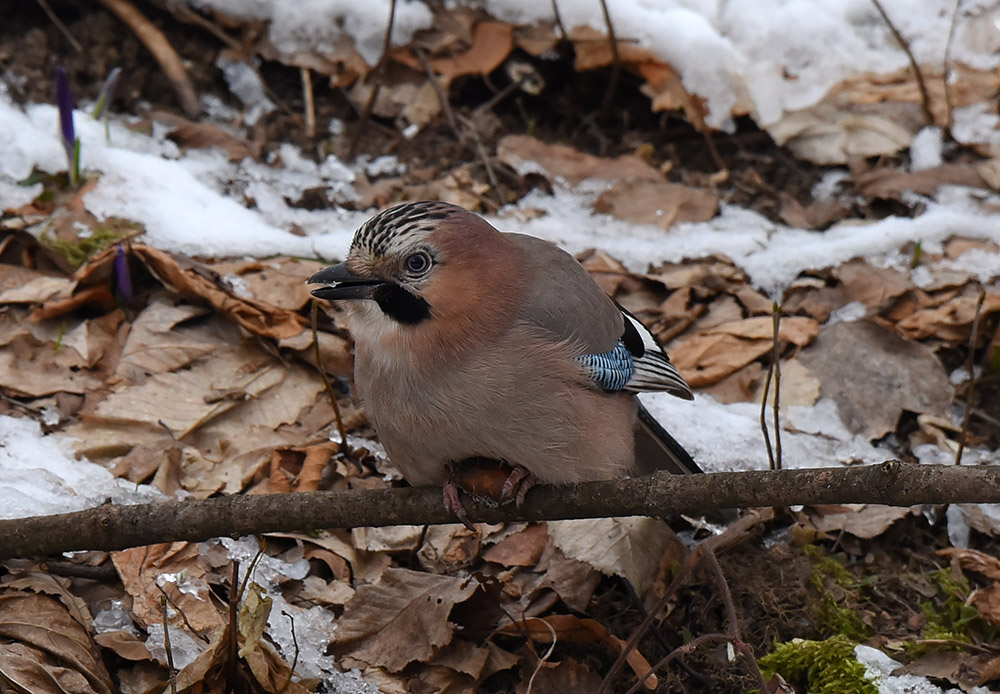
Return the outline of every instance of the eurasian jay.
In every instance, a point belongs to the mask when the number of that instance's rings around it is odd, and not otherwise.
[[[462,208],[439,202],[410,202],[386,209],[358,229],[345,262],[318,271],[307,282],[326,285],[311,292],[318,298],[347,301],[348,326],[355,341],[355,385],[389,458],[413,486],[445,486],[446,503],[456,511],[457,491],[450,482],[450,471],[466,459],[502,460],[521,474],[510,477],[519,481],[529,474],[544,483],[568,483],[619,478],[664,469],[679,473],[700,471],[686,451],[648,414],[634,394],[662,390],[689,401],[693,394],[649,329],[605,294],[574,257],[549,242],[524,234],[500,232],[482,218]]]

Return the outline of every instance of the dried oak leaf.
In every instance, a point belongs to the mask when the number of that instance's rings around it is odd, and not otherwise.
[[[940,306],[916,311],[898,323],[897,327],[903,334],[912,339],[935,338],[954,344],[963,343],[968,341],[976,310],[977,297],[964,294],[955,297]],[[1000,311],[1000,294],[987,293],[981,311],[981,322],[986,316]]]
[[[410,663],[430,661],[436,650],[450,642],[455,628],[448,618],[453,606],[470,598],[479,586],[475,581],[391,567],[383,573],[378,583],[358,587],[355,595],[347,605],[334,633],[331,649],[338,654],[359,662],[397,672]]]
[[[904,409],[918,414],[949,415],[954,390],[940,361],[928,347],[905,339],[875,322],[859,321],[848,323],[838,323],[825,327],[814,344],[800,353],[798,359],[821,381],[821,396],[833,398],[848,429],[871,440],[879,438],[895,430]]]
[[[644,517],[626,517],[555,521],[549,521],[548,532],[554,545],[568,557],[588,564],[607,575],[617,575],[628,579],[641,596],[654,582],[661,558],[666,550],[678,542],[676,536],[667,524],[661,520]]]
[[[529,636],[532,641],[540,643],[551,643],[554,637],[560,643],[583,644],[604,643],[620,654],[624,651],[625,641],[611,634],[605,626],[594,619],[578,617],[574,615],[562,615],[557,614],[539,618],[531,618],[522,620],[515,624],[509,624],[497,630],[497,633],[509,636],[520,637]],[[631,649],[626,656],[626,661],[638,677],[650,672],[651,668],[647,660],[638,649]],[[646,680],[646,688],[655,690],[657,677],[653,675]]]
[[[971,549],[955,548],[945,548],[936,552],[936,554],[957,561],[964,570],[978,573],[994,581],[1000,581],[1000,559],[980,551]]]
[[[88,631],[89,625],[82,624],[57,600],[49,596],[5,587],[0,593],[0,672],[5,685],[10,685],[13,691],[22,691],[40,694],[65,694],[71,692],[82,694],[110,694],[115,688],[107,671],[96,653]]]
[[[565,145],[551,145],[526,135],[507,135],[497,144],[497,154],[500,161],[514,169],[520,174],[540,173],[551,178],[560,178],[573,185],[587,179],[663,181],[663,176],[656,170],[636,155],[623,155],[613,159],[598,157],[584,153],[573,147]]]
[[[770,317],[761,316],[726,323],[698,333],[675,343],[670,350],[671,359],[691,386],[698,387],[712,384],[737,371],[770,351],[772,347],[773,324]],[[780,320],[779,341],[801,347],[807,345],[818,334],[819,326],[814,319],[802,317],[791,317]]]
[[[701,222],[711,220],[718,210],[719,196],[712,191],[664,181],[639,180],[635,181],[619,181],[598,197],[593,206],[595,212],[609,214],[614,217],[634,223],[655,225],[667,229],[679,222]]]
[[[914,287],[908,276],[894,269],[875,267],[863,260],[855,259],[832,270],[832,275],[841,283],[840,288],[841,293],[848,302],[855,301],[862,302],[868,309],[880,309],[892,300]]]

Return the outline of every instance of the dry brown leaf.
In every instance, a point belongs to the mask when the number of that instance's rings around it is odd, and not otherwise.
[[[149,114],[150,119],[165,125],[170,129],[165,136],[186,151],[190,149],[217,148],[226,153],[231,161],[238,162],[245,158],[255,158],[259,153],[260,143],[253,144],[217,125],[205,121],[195,122],[168,111],[158,110]]]
[[[41,694],[63,694],[70,692],[109,694],[115,689],[101,660],[97,658],[88,630],[90,626],[78,622],[59,601],[45,595],[6,588],[0,591],[0,669],[13,691],[23,691]]]
[[[528,526],[523,530],[507,536],[484,553],[483,558],[488,561],[500,564],[507,567],[516,566],[528,567],[536,565],[549,541],[546,524],[533,524]]]
[[[832,275],[841,283],[840,290],[847,301],[859,301],[870,309],[880,309],[897,297],[914,288],[908,276],[894,269],[874,267],[862,259],[855,259],[832,269]]]
[[[21,303],[39,303],[50,299],[58,295],[68,295],[75,286],[75,282],[68,278],[49,275],[25,267],[0,264],[0,304]]]
[[[900,199],[904,192],[915,192],[925,195],[933,195],[941,185],[954,185],[987,188],[987,185],[976,169],[963,164],[944,164],[936,167],[915,172],[909,172],[904,170],[884,168],[877,168],[855,177],[854,181],[861,195],[867,198]]]
[[[428,662],[436,650],[451,641],[455,626],[447,620],[455,604],[465,601],[476,591],[478,585],[475,581],[396,568],[385,570],[378,584],[358,586],[355,596],[347,605],[334,633],[331,648],[340,655],[374,666],[397,672],[413,661]]]
[[[298,311],[309,304],[312,299],[311,288],[307,283],[307,279],[325,266],[321,262],[296,258],[270,258],[265,260],[256,260],[233,262],[216,262],[211,265],[211,269],[232,285],[237,286],[242,297],[287,310]]]
[[[922,513],[922,506],[916,506],[905,508],[876,505],[865,505],[857,508],[843,507],[843,512],[826,513],[816,508],[809,516],[809,521],[818,532],[832,534],[843,531],[863,539],[870,539],[880,536],[894,524],[905,517]]]
[[[715,327],[674,343],[670,348],[671,359],[691,386],[696,387],[713,384],[742,368],[771,350],[773,326],[771,318],[762,316],[731,322]],[[818,323],[813,319],[801,317],[789,317],[780,321],[779,341],[800,346],[808,344],[818,333]]]
[[[170,628],[181,630],[188,625],[200,634],[206,635],[224,624],[224,620],[210,598],[208,587],[203,578],[207,570],[200,560],[199,546],[194,543],[177,542],[147,546],[112,553],[112,559],[127,593],[132,596],[132,615],[143,628],[163,622],[162,594],[158,587],[158,581],[163,583],[162,588],[170,597],[175,607],[184,613],[185,620],[175,613],[170,620]],[[185,591],[177,590],[176,581],[185,581]],[[169,575],[173,580],[162,580],[163,575]]]
[[[487,21],[478,23],[473,32],[472,45],[464,52],[447,57],[430,60],[432,69],[447,80],[460,76],[474,74],[487,75],[500,66],[514,48],[513,27],[508,23]]]
[[[975,315],[977,296],[961,295],[950,300],[938,307],[918,310],[899,322],[897,326],[902,333],[911,339],[934,338],[945,341],[951,344],[967,343],[971,332],[971,326]],[[987,293],[981,310],[982,320],[987,316],[1000,311],[1000,294]]]
[[[873,441],[895,430],[900,416],[904,410],[947,417],[950,410],[954,390],[939,359],[928,347],[902,338],[878,324],[867,321],[827,325],[812,346],[801,352],[798,358],[821,382],[821,396],[833,398],[848,429]]]
[[[191,330],[173,330],[177,324],[206,313],[205,308],[184,304],[176,305],[164,299],[157,299],[148,304],[133,321],[118,361],[115,378],[132,384],[142,383],[148,375],[173,371],[189,364],[199,358],[213,352],[218,346],[218,337],[212,335],[211,328],[204,326]]]
[[[569,558],[584,562],[605,574],[622,576],[630,581],[638,594],[643,595],[654,581],[660,560],[666,548],[676,541],[676,537],[665,521],[644,517],[628,517],[557,521],[548,522],[548,533],[554,545]]]
[[[962,548],[946,548],[937,551],[936,554],[957,561],[964,570],[980,574],[994,581],[1000,581],[1000,559],[993,556],[977,550]]]
[[[978,610],[981,616],[990,622],[995,626],[1000,627],[1000,584],[995,583],[991,585],[975,591],[973,599],[973,603]]]
[[[812,200],[806,205],[802,205],[794,196],[781,190],[779,197],[781,204],[779,215],[786,224],[793,227],[805,229],[824,229],[834,222],[845,217],[850,213],[850,209],[838,200]]]
[[[997,678],[1000,674],[1000,657],[990,654],[975,654],[965,651],[932,651],[897,669],[893,674],[909,674],[946,680],[961,687],[967,691]]]
[[[616,181],[613,186],[598,197],[593,206],[595,212],[608,214],[622,220],[640,224],[651,224],[667,229],[677,223],[708,221],[714,217],[718,209],[718,195],[712,191],[664,181],[641,180],[635,181]]]
[[[591,178],[609,180],[634,180],[663,181],[661,174],[637,156],[623,155],[614,159],[601,158],[584,153],[573,147],[565,145],[551,145],[526,135],[507,135],[497,144],[497,154],[500,161],[521,173],[543,173],[552,178],[562,179],[573,185]]]
[[[599,691],[603,678],[578,661],[571,659],[539,664],[536,659],[527,659],[521,664],[521,679],[515,690],[515,694],[529,694],[528,683],[531,682],[530,694],[565,694],[572,691],[581,694]],[[537,675],[534,674],[537,667]]]
[[[618,654],[624,650],[625,642],[609,632],[605,626],[594,619],[582,618],[572,615],[550,615],[543,618],[533,618],[504,626],[496,631],[505,635],[519,637],[527,635],[534,641],[540,643],[551,643],[554,633],[557,640],[562,643],[584,644],[603,643],[611,647]],[[625,658],[637,676],[645,675],[652,668],[638,649],[632,649]],[[654,674],[648,678],[645,685],[647,689],[655,689],[658,680]]]
[[[275,307],[264,303],[240,298],[231,291],[221,287],[221,282],[210,279],[216,275],[209,268],[184,257],[176,257],[149,246],[134,243],[130,249],[132,255],[142,261],[158,279],[174,291],[182,296],[204,300],[239,325],[256,334],[277,339],[294,336],[303,331],[307,323],[306,319],[294,311]]]
[[[132,661],[152,660],[151,655],[145,644],[145,640],[130,632],[123,630],[116,630],[101,633],[94,636],[94,641],[103,647],[109,649],[122,658]]]
[[[421,567],[428,572],[443,574],[453,574],[466,568],[479,557],[481,540],[480,532],[467,529],[464,525],[451,524],[430,526],[424,537],[424,541],[417,554]]]
[[[781,361],[780,388],[779,406],[782,413],[792,406],[810,407],[816,403],[820,396],[821,382],[817,377],[796,358]],[[764,382],[760,379],[752,399],[755,402],[760,403],[764,394],[763,390]],[[768,402],[772,402],[773,396],[773,382],[772,389]]]

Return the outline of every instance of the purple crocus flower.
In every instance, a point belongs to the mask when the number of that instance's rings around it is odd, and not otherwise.
[[[70,183],[74,185],[78,182],[79,175],[79,148],[75,133],[73,118],[74,103],[66,71],[62,65],[58,65],[56,70],[57,102],[60,118],[60,123],[63,145],[67,155]]]
[[[128,257],[124,244],[118,243],[114,263],[115,275],[117,279],[118,287],[123,298],[126,303],[130,303],[134,297],[133,290],[132,281],[129,268]]]

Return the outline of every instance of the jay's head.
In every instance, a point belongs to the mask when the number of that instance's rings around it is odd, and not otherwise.
[[[367,313],[371,319],[386,317],[398,326],[417,328],[435,322],[462,329],[488,318],[496,318],[495,313],[517,296],[515,249],[508,239],[480,217],[460,207],[441,202],[412,202],[395,206],[380,213],[360,227],[354,237],[346,261],[317,272],[307,282],[326,285],[312,291],[313,295],[322,299],[351,301],[357,313]]]

